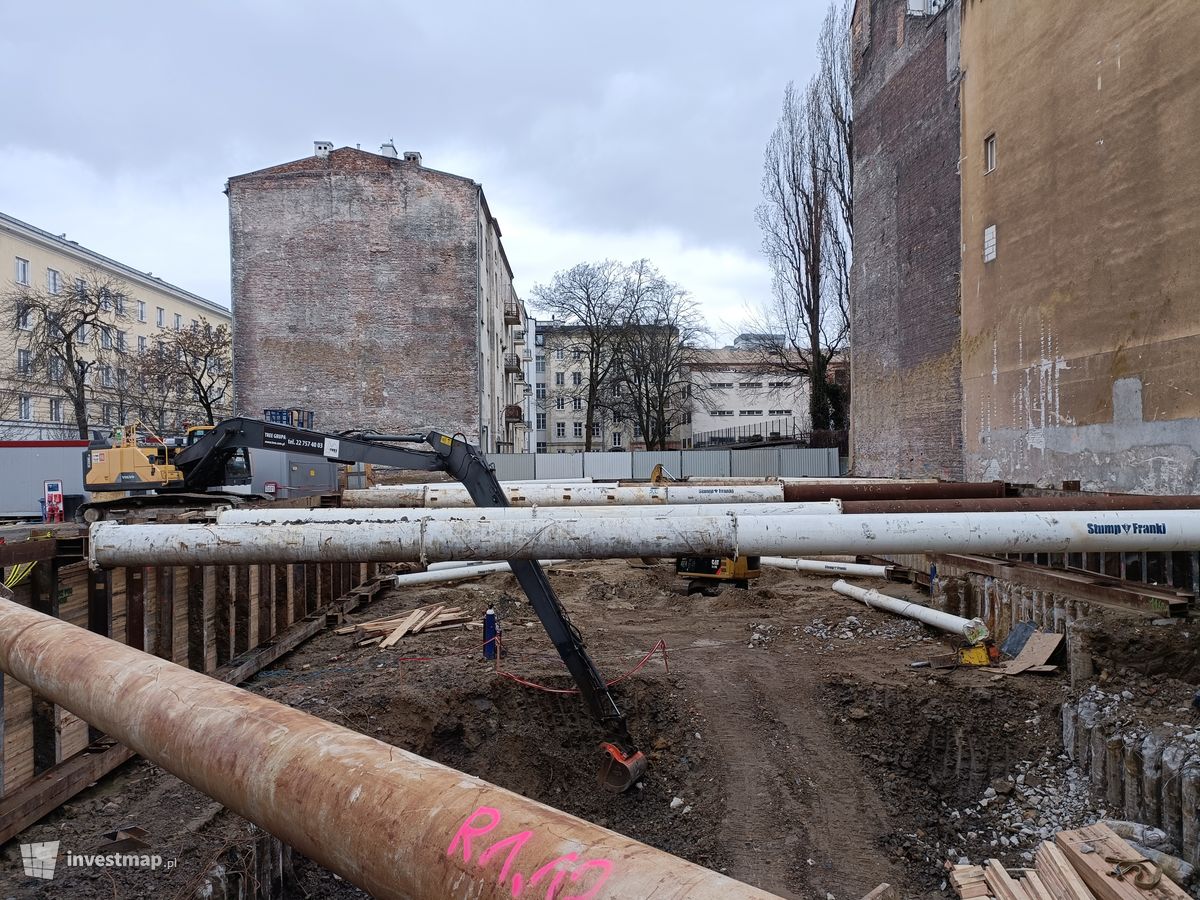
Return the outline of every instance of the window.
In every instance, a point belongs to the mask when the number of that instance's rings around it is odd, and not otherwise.
[[[543,412],[538,412],[536,415],[536,428],[539,430],[544,430],[547,426],[547,414]]]
[[[576,348],[572,352],[572,359],[575,361],[579,361],[582,359],[583,353],[581,349]]]
[[[112,332],[108,327],[99,327],[101,346],[104,349],[111,349],[113,345]]]
[[[544,353],[538,353],[535,359],[535,369],[536,373],[544,373],[546,370],[546,361]]]
[[[123,315],[125,310],[125,298],[123,294],[119,293],[114,295],[114,301],[116,314]]]
[[[602,428],[600,423],[593,423],[592,430],[592,436],[597,438],[602,436]]]
[[[174,330],[181,330],[182,326],[182,315],[177,312],[174,316]]]
[[[76,342],[79,344],[87,344],[89,339],[88,326],[84,324],[79,326],[76,332]]]
[[[735,413],[731,410],[722,410],[718,409],[716,410],[710,410],[709,412],[710,416],[717,417],[731,417]]]
[[[50,421],[58,423],[63,421],[63,402],[61,398],[51,398],[49,405],[49,415]]]
[[[123,368],[118,368],[116,371],[117,387],[124,390],[128,385],[128,371]]]
[[[546,388],[546,382],[536,382],[535,399],[543,400],[547,397]]]
[[[565,409],[565,398],[561,397],[556,397],[555,406],[556,410],[561,411]]]
[[[746,389],[762,389],[762,382],[741,382],[741,388]]]
[[[792,416],[794,412],[790,409],[773,409],[769,411],[769,415],[774,416]]]
[[[623,434],[618,431],[612,433],[612,446],[617,447],[622,446],[623,438]]]
[[[26,349],[19,349],[17,352],[17,374],[23,376],[30,376],[32,373],[32,359],[31,352]]]
[[[984,145],[984,154],[985,174],[992,172],[996,166],[996,136],[994,133],[985,138]]]
[[[560,422],[556,423],[555,433],[557,438],[564,438],[566,433],[565,428],[565,422]]]
[[[642,436],[642,429],[640,424],[634,424],[634,437],[640,439]]]
[[[101,373],[102,383],[104,387],[112,387],[114,382],[113,375],[113,371],[112,367],[108,365],[101,366]]]
[[[545,342],[545,335],[541,333],[535,333],[534,340],[536,347],[543,347]]]
[[[32,331],[32,313],[31,308],[27,305],[22,305],[19,310],[18,317],[18,329],[25,331]]]
[[[29,261],[19,257],[15,257],[15,281],[19,284],[29,286]]]
[[[33,418],[32,413],[32,397],[29,395],[20,395],[18,399],[18,418],[22,420],[30,420]]]
[[[105,288],[101,288],[99,293],[100,295],[100,306],[101,310],[107,312],[111,310],[112,306],[112,302],[110,292]]]
[[[156,307],[156,325],[161,328],[165,326],[165,309],[161,307]]]
[[[79,302],[85,302],[87,295],[86,281],[83,278],[77,277],[74,281],[75,294],[76,298]]]
[[[997,250],[996,225],[989,225],[984,232],[984,249],[983,254],[985,263],[996,260]]]
[[[146,322],[146,305],[144,301],[138,300],[137,303],[137,317],[139,322]]]
[[[565,385],[565,373],[561,372],[555,372],[555,386],[561,386]]]
[[[48,267],[47,272],[47,289],[49,293],[57,295],[61,289],[61,275],[59,271]]]
[[[147,348],[147,338],[143,335],[139,335],[137,339],[137,348],[139,352],[144,352]]]
[[[579,421],[575,421],[573,424],[573,437],[578,438],[583,438],[583,423]]]
[[[50,381],[56,383],[62,380],[65,370],[65,365],[62,359],[58,357],[52,357],[49,362],[48,370]]]
[[[114,405],[107,403],[102,405],[102,424],[109,425],[113,424],[114,412]]]
[[[117,337],[116,342],[116,350],[123,352],[127,349],[127,333],[121,329],[116,332]]]
[[[582,410],[582,398],[576,397],[572,399],[572,408],[574,411],[578,411]]]
[[[744,417],[758,416],[762,416],[763,412],[760,408],[756,410],[739,410],[739,416]]]
[[[711,387],[715,389],[727,389],[733,387],[733,382],[712,382]]]
[[[544,453],[548,451],[547,442],[541,441],[536,443],[536,453]]]
[[[572,372],[572,382],[574,386],[581,386],[582,382],[582,372]]]
[[[554,351],[554,358],[560,361],[564,359],[565,354],[563,348],[556,348]]]
[[[199,328],[199,324],[200,324],[198,319],[193,319],[192,318],[191,323],[192,328]]]
[[[773,389],[777,389],[789,387],[788,382],[784,381],[774,381],[768,383],[768,387]]]

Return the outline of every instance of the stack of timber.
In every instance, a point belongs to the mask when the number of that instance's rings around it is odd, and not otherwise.
[[[1161,869],[1127,843],[1104,823],[1075,830],[1058,832],[1052,841],[1044,841],[1035,852],[1035,868],[1007,870],[998,860],[989,859],[982,866],[958,865],[951,870],[950,881],[956,895],[964,900],[1188,900],[1189,895],[1164,874]]]
[[[364,638],[356,642],[360,647],[378,644],[382,649],[393,646],[406,636],[453,628],[461,628],[476,624],[470,615],[459,608],[442,605],[430,605],[391,616],[336,628],[336,634],[354,634]]]

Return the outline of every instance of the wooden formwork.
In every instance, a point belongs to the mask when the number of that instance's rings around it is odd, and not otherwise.
[[[31,574],[13,589],[16,601],[127,645],[234,684],[246,680],[372,596],[381,587],[376,563],[361,563],[120,568],[102,571],[89,570],[86,560],[86,532],[72,525],[43,529],[0,529],[0,567],[36,562]],[[3,674],[0,684],[0,843],[5,842],[133,755],[68,711],[41,698],[15,679]]]

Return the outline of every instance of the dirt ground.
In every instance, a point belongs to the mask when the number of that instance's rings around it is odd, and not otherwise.
[[[480,631],[448,630],[408,638],[391,650],[355,646],[354,636],[322,633],[249,684],[262,694],[432,758],[788,898],[858,898],[883,881],[891,882],[908,898],[943,897],[946,859],[996,857],[1018,867],[1039,824],[1038,808],[1052,795],[1067,818],[1092,816],[1096,810],[1082,800],[1071,806],[1071,769],[1061,756],[1058,707],[1068,693],[1062,675],[1003,678],[978,671],[910,667],[949,652],[953,643],[918,624],[867,608],[830,591],[831,578],[769,570],[746,591],[727,587],[718,597],[688,596],[670,561],[648,568],[620,561],[575,563],[552,569],[550,579],[609,679],[632,670],[659,639],[669,648],[669,672],[659,653],[615,689],[649,761],[649,773],[638,788],[618,797],[595,789],[600,734],[576,697],[547,693],[512,681],[482,658]],[[178,862],[168,871],[66,869],[51,883],[21,877],[15,841],[6,846],[0,897],[191,897],[226,853],[248,839],[253,827],[154,766],[138,760],[22,835],[20,841],[60,839],[84,851],[102,842],[102,832],[136,824],[148,830],[155,851]],[[435,602],[459,605],[479,617],[494,603],[505,629],[503,670],[548,687],[570,688],[569,679],[511,575],[464,583],[391,591],[354,618],[364,620]],[[297,897],[331,898],[364,896],[314,863],[299,861]],[[1016,832],[992,809],[997,785],[1007,803],[1027,813]],[[913,589],[892,584],[890,592],[901,596]]]

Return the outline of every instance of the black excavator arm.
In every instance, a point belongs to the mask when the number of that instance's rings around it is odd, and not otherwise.
[[[185,475],[177,490],[198,493],[221,484],[230,458],[244,449],[267,449],[314,455],[342,464],[369,463],[405,469],[447,473],[464,485],[477,507],[507,507],[509,503],[492,467],[476,447],[462,439],[435,432],[408,435],[350,434],[331,435],[245,418],[236,418],[223,421],[201,439],[177,454],[173,462]],[[601,783],[610,790],[623,791],[639,780],[647,765],[644,757],[631,740],[625,718],[539,563],[531,560],[509,560],[509,565],[577,686],[591,712],[604,729],[606,740],[600,745],[605,752],[600,773]],[[419,449],[398,444],[428,445],[431,449]]]

